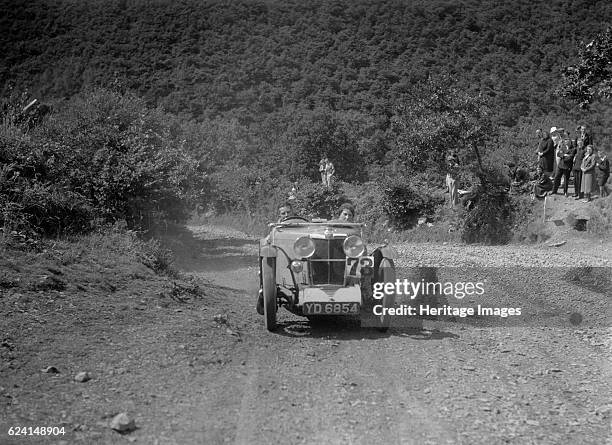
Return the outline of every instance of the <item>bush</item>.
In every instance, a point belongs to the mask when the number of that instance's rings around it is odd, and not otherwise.
[[[428,217],[432,217],[438,207],[444,204],[445,199],[444,192],[440,190],[436,190],[428,180],[422,177],[416,176],[412,178],[400,178],[388,179],[383,187],[383,195],[382,206],[385,212],[390,217],[390,223],[396,228],[402,230],[415,226],[419,217],[423,216]]]
[[[324,187],[321,183],[305,182],[305,181],[298,185],[294,207],[297,214],[306,218],[320,218],[331,219],[337,217],[337,213],[340,205],[348,201],[348,198],[343,193],[341,184],[337,183],[333,183],[331,187]]]
[[[4,209],[0,222],[6,226],[17,226],[29,231],[49,235],[89,230],[96,221],[126,220],[130,228],[152,226],[155,222],[185,220],[194,204],[199,201],[205,182],[197,168],[197,164],[184,146],[183,130],[175,118],[158,109],[148,109],[143,101],[132,95],[105,90],[97,90],[82,94],[65,103],[61,110],[33,126],[32,122],[20,123],[19,107],[4,105],[2,109],[0,135],[0,203]]]
[[[471,210],[466,209],[462,223],[462,240],[467,243],[504,244],[510,240],[512,235],[513,209],[509,195],[505,191],[494,188],[486,191],[480,186],[476,192],[478,196],[477,201]]]

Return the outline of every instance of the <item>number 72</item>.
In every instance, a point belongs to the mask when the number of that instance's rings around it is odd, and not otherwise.
[[[369,256],[366,256],[358,258],[354,258],[346,257],[346,275],[353,277],[359,277],[361,276],[360,272],[361,268],[368,266],[369,267],[373,267],[374,263],[373,257]]]

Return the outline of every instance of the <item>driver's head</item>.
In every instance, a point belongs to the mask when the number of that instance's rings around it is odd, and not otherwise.
[[[293,216],[295,216],[292,206],[290,203],[286,202],[281,205],[278,210],[279,218],[279,222],[286,218]]]
[[[355,211],[353,206],[349,204],[344,204],[340,207],[339,211],[339,215],[338,219],[341,221],[346,222],[353,222],[355,214]]]

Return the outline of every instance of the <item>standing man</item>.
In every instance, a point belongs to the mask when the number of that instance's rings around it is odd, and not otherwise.
[[[537,152],[538,152],[539,160],[538,165],[542,167],[543,172],[549,176],[551,175],[553,170],[555,149],[554,144],[552,140],[546,132],[541,129],[536,130],[536,135],[539,139],[538,147]]]
[[[459,199],[455,176],[458,166],[458,161],[456,156],[452,152],[447,159],[447,167],[446,184],[448,189],[449,195],[449,203],[450,207],[454,207],[459,201]]]
[[[326,181],[325,183],[328,188],[331,187],[332,183],[332,178],[335,173],[335,168],[333,164],[330,160],[326,158],[327,162],[326,163],[325,169],[326,177]]]
[[[326,186],[327,181],[326,172],[326,165],[328,161],[326,156],[323,156],[320,161],[319,164],[319,170],[321,178],[322,184]]]
[[[583,125],[581,128],[580,138],[584,141],[583,142],[585,148],[590,145],[593,145],[593,141],[592,136],[587,130],[587,127]]]
[[[571,148],[571,141],[568,139],[563,139],[558,152],[558,163],[556,172],[554,178],[554,184],[552,192],[553,195],[557,193],[562,177],[564,178],[563,188],[564,190],[564,196],[567,197],[568,195],[569,178],[571,173],[575,150]]]
[[[582,173],[581,166],[584,155],[584,151],[583,140],[579,137],[576,142],[576,146],[575,153],[573,161],[573,166],[572,170],[574,175],[574,200],[582,199],[584,195],[581,191],[582,177]]]
[[[606,153],[603,148],[599,148],[599,159],[596,165],[598,170],[598,174],[597,179],[600,191],[598,196],[601,198],[608,196],[608,192],[606,186],[606,184],[610,175],[610,163]]]

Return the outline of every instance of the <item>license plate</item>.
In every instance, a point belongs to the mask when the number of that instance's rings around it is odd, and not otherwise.
[[[343,314],[347,315],[352,314],[359,314],[359,303],[316,303],[310,302],[308,303],[304,303],[303,308],[303,313],[306,315],[326,315]]]
[[[374,260],[373,256],[365,256],[358,258],[353,258],[347,257],[346,260],[345,275],[351,277],[355,277],[359,278],[361,275],[361,268],[366,266],[373,267],[374,265]]]

